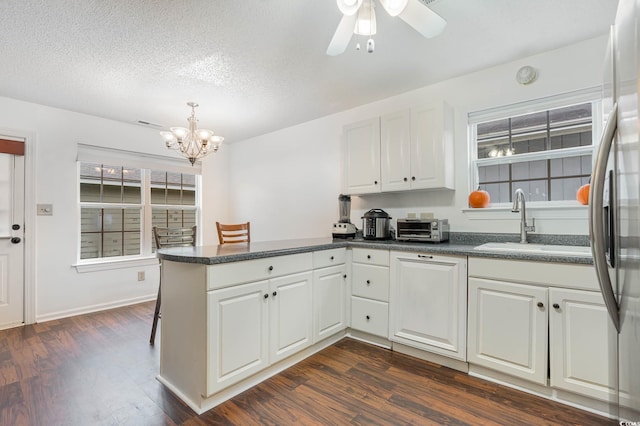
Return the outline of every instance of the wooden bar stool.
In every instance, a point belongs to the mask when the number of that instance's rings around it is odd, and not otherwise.
[[[223,224],[216,222],[217,231],[220,245],[230,243],[240,243],[244,242],[249,243],[250,241],[250,222],[243,223],[239,224]]]
[[[195,246],[196,242],[196,226],[184,228],[175,228],[161,227],[153,226],[153,233],[156,246],[156,249],[175,247]],[[162,270],[161,268],[160,281],[154,314],[150,340],[150,344],[154,346],[158,320],[161,316],[160,310],[161,304],[161,292]],[[162,269],[162,261],[160,261],[160,266]]]

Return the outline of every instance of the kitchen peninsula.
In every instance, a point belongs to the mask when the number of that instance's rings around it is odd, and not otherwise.
[[[435,361],[467,372],[467,262],[472,256],[510,262],[532,261],[551,262],[550,268],[574,268],[582,272],[591,261],[589,256],[566,256],[498,251],[480,251],[473,248],[480,242],[463,240],[440,244],[409,243],[393,241],[333,240],[329,238],[320,238],[209,246],[169,248],[157,251],[162,263],[162,308],[160,381],[198,413],[202,413],[348,335],[417,356],[423,353],[436,357]],[[429,292],[421,311],[431,302],[445,308],[438,310],[437,326],[402,323],[399,312],[405,313],[403,296],[394,289],[405,285],[408,291]],[[408,274],[432,274],[437,285],[415,287],[415,282],[426,282],[419,275],[409,276],[407,283],[397,282],[399,269],[405,266]],[[371,271],[378,273],[371,278],[358,276]],[[422,315],[420,311],[411,314],[411,321]]]

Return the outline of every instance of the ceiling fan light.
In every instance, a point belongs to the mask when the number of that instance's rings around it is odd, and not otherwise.
[[[397,16],[403,12],[407,6],[409,0],[381,0],[382,5],[388,14],[393,17]]]
[[[363,35],[371,36],[376,34],[377,29],[375,11],[373,2],[371,0],[367,0],[364,5],[359,11],[355,29],[354,31],[356,34]]]
[[[339,9],[343,14],[348,16],[355,15],[362,4],[363,0],[337,0],[337,4]]]

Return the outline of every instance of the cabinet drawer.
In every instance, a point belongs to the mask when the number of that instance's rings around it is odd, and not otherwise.
[[[313,252],[313,269],[316,269],[343,264],[344,264],[346,260],[346,248],[338,248],[334,249],[324,250]]]
[[[209,290],[226,287],[238,284],[266,279],[311,270],[312,268],[312,253],[302,253],[290,255],[272,257],[207,266],[207,289]]]
[[[389,250],[377,250],[362,248],[354,248],[352,251],[352,261],[356,263],[360,263],[367,264],[383,266],[389,266]]]
[[[389,302],[389,267],[358,264],[353,263],[352,266],[352,295]]]
[[[351,297],[351,328],[386,338],[388,338],[388,303],[365,299],[357,297]]]
[[[469,268],[468,275],[476,277],[511,282],[555,287],[572,288],[593,291],[600,291],[594,267],[589,265],[556,263],[498,259],[478,258],[470,257],[468,262]]]

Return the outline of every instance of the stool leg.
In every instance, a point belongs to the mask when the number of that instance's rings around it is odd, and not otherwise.
[[[160,317],[161,295],[161,288],[159,287],[156,303],[154,315],[152,328],[150,340],[150,345],[154,345],[155,341],[156,330],[157,328],[158,320]]]

